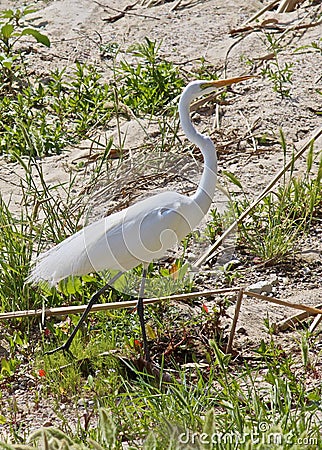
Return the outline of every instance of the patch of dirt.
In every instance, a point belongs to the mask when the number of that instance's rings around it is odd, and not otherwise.
[[[175,2],[167,2],[148,8],[139,3],[116,21],[110,20],[129,4],[128,0],[107,1],[71,0],[57,0],[47,2],[37,1],[38,12],[33,15],[33,25],[51,38],[51,49],[46,49],[32,45],[28,58],[37,75],[46,76],[52,69],[66,67],[71,71],[76,61],[93,64],[99,68],[107,81],[111,76],[110,61],[103,58],[100,47],[117,42],[124,50],[134,43],[141,43],[145,37],[162,42],[161,51],[162,55],[180,66],[187,74],[204,59],[212,68],[226,76],[236,76],[250,72],[248,61],[252,60],[258,74],[264,68],[270,53],[262,27],[231,35],[230,30],[239,28],[255,13],[268,3],[254,0],[246,3],[233,0],[184,1],[174,10]],[[248,194],[256,196],[283,166],[284,156],[280,145],[279,129],[283,130],[288,147],[288,156],[302,145],[321,124],[321,109],[322,97],[316,91],[321,89],[321,53],[303,49],[321,37],[321,26],[300,28],[299,25],[316,23],[321,15],[321,3],[304,1],[296,11],[288,13],[269,12],[259,18],[258,25],[268,18],[271,23],[265,32],[278,36],[285,30],[287,50],[280,53],[280,64],[293,63],[289,98],[283,98],[273,90],[270,79],[259,77],[235,87],[233,101],[221,107],[220,129],[213,129],[212,135],[219,151],[219,184],[223,184],[221,170],[228,170],[238,176]],[[300,256],[290,264],[268,268],[239,266],[244,276],[240,284],[246,288],[257,282],[273,280],[271,295],[296,303],[315,305],[322,303],[321,224],[318,224],[302,245]],[[3,386],[2,402],[7,401],[14,395],[17,408],[12,404],[12,411],[18,410],[15,426],[24,422],[27,430],[46,424],[60,425],[60,420],[47,400],[41,397],[40,380],[25,376],[6,390]],[[268,338],[263,319],[269,318],[269,323],[275,323],[293,314],[294,310],[246,297],[242,304],[234,346],[242,355],[257,346],[263,338]],[[46,181],[52,185],[69,181],[70,171],[76,174],[75,190],[86,189],[96,160],[91,157],[101,150],[90,141],[83,141],[77,149],[70,149],[61,155],[45,158],[42,164]],[[24,175],[21,166],[0,158],[0,190],[5,201],[10,201],[11,208],[17,212],[20,208],[19,184]],[[154,125],[146,120],[140,124],[135,120],[123,122],[121,127],[126,138],[125,148],[133,152],[142,145],[153,145]],[[131,202],[146,193],[147,187],[160,188],[147,180],[143,190],[130,183],[126,186]],[[289,351],[296,347],[297,332],[279,333],[280,343]],[[211,128],[215,111],[207,115],[199,111],[193,116],[200,128]],[[105,199],[113,203],[108,205],[103,202],[93,217],[105,214],[109,207],[113,209],[118,203],[116,191]],[[219,282],[216,277],[207,276],[201,279],[201,288],[212,288]],[[294,174],[300,174],[306,169],[305,155],[296,162]],[[83,405],[74,405],[72,412],[62,411],[73,422]],[[21,6],[25,2],[4,0],[0,8]],[[230,305],[225,325],[229,331],[234,311],[234,305]],[[115,131],[112,127],[98,137],[105,143]],[[39,389],[39,403],[33,401],[32,389]],[[214,207],[223,200],[219,191],[214,198]],[[86,163],[82,170],[76,165],[80,160]],[[321,137],[315,144],[316,151],[321,147]],[[178,184],[178,178],[170,182],[174,189]],[[207,301],[208,307],[213,307],[215,302]],[[199,255],[192,249],[192,259]],[[187,184],[182,183],[181,190],[187,189]],[[121,52],[118,58],[125,57]]]

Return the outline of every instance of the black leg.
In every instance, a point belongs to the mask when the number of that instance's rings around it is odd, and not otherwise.
[[[147,342],[147,338],[145,325],[144,316],[144,309],[143,298],[144,294],[145,284],[147,273],[147,267],[143,265],[143,270],[142,279],[140,287],[138,302],[137,307],[137,311],[139,318],[141,327],[143,342],[145,357],[146,361],[150,361],[150,355],[148,346]]]
[[[118,272],[110,281],[92,296],[87,306],[77,324],[69,337],[65,343],[61,346],[49,351],[45,352],[45,354],[52,354],[58,351],[70,352],[70,347],[75,336],[77,332],[80,328],[82,324],[86,319],[92,307],[97,301],[101,295],[121,276],[123,272]]]

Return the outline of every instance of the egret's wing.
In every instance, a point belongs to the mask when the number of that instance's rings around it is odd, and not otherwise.
[[[164,256],[167,250],[183,239],[195,226],[197,213],[194,209],[191,199],[174,192],[165,192],[148,198],[126,209],[91,224],[68,238],[53,248],[42,254],[38,257],[27,281],[33,283],[43,280],[53,285],[70,275],[82,275],[107,269],[125,271],[137,266],[143,262],[149,262]]]
[[[123,231],[124,241],[129,253],[139,261],[149,262],[158,259],[164,255],[168,249],[172,247],[179,242],[191,231],[189,221],[182,210],[182,205],[181,198],[176,198],[176,201],[160,206],[154,206],[153,209],[142,211],[142,214],[138,214],[134,220],[127,222]],[[162,199],[158,198],[160,204]]]
[[[150,262],[163,256],[168,249],[172,247],[191,231],[184,217],[176,208],[163,207],[155,207],[151,209],[151,202],[143,202],[126,211],[118,225],[108,229],[105,233],[100,233],[96,240],[86,239],[87,255],[92,265],[94,271],[98,272],[104,269],[114,269],[122,271],[126,271],[137,266],[143,262]]]
[[[36,283],[42,280],[47,282],[51,285],[57,284],[60,280],[65,278],[70,275],[82,275],[94,271],[93,262],[89,256],[88,252],[88,248],[93,248],[94,244],[104,236],[108,230],[116,226],[117,218],[115,213],[109,221],[102,219],[84,228],[66,239],[54,247],[43,253],[38,256],[26,282]]]

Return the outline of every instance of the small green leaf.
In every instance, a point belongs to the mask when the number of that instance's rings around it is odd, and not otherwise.
[[[317,184],[320,185],[320,184],[322,177],[322,152],[321,154],[320,160],[319,162],[318,171],[316,179]]]
[[[38,42],[48,47],[50,47],[50,41],[48,37],[42,34],[36,30],[32,28],[27,28],[23,30],[21,34],[24,35],[29,35],[33,36],[36,40]]]
[[[1,415],[0,416],[0,425],[3,425],[7,423],[7,420],[5,416]]]
[[[0,59],[0,64],[7,69],[9,69],[9,71],[12,67],[13,62],[11,58],[7,58],[5,59]]]
[[[314,145],[314,140],[312,140],[310,144],[310,146],[307,158],[307,173],[311,173],[310,172],[312,168],[313,160],[314,153],[313,155]]]
[[[146,323],[146,332],[149,339],[153,340],[157,338],[157,335],[155,331],[152,326],[148,323]]]
[[[11,24],[7,24],[1,27],[1,33],[4,39],[7,40],[9,39],[12,34],[14,30],[14,26]]]
[[[37,9],[30,8],[26,7],[25,10],[24,8],[21,15],[23,16],[27,16],[25,15],[31,14],[38,11]]]
[[[282,129],[279,130],[281,141],[281,146],[283,150],[284,154],[286,154],[287,145],[286,142],[284,134]]]
[[[223,370],[227,370],[227,368],[229,365],[231,359],[231,355],[229,354],[225,354],[218,346],[215,340],[210,340],[209,343],[211,347],[214,351],[216,358],[216,364]]]
[[[307,398],[309,400],[313,402],[320,402],[321,398],[319,394],[318,393],[313,391],[313,392],[308,393]]]
[[[12,374],[12,372],[11,367],[8,361],[4,358],[2,358],[1,363],[1,374],[6,373],[10,375]]]
[[[10,19],[14,17],[14,11],[10,9],[6,9],[8,10],[5,10],[0,13],[0,17],[3,18],[5,18]]]
[[[221,172],[234,184],[240,188],[242,191],[243,189],[242,185],[241,183],[235,175],[230,172],[226,171]]]
[[[79,291],[81,287],[81,280],[77,277],[70,277],[66,280],[63,280],[60,284],[60,286],[62,290],[62,292],[68,295],[73,295],[79,292]]]

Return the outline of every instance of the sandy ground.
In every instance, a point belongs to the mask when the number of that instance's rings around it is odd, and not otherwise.
[[[129,5],[128,0],[106,1],[97,2],[84,0],[58,0],[46,2],[36,2],[38,12],[33,15],[33,25],[51,38],[51,49],[36,48],[28,57],[38,74],[44,76],[55,67],[72,69],[76,61],[92,64],[100,68],[107,80],[111,76],[108,62],[101,58],[100,46],[116,42],[124,49],[136,42],[142,42],[145,37],[162,41],[161,55],[174,62],[187,72],[200,64],[201,57],[222,75],[233,76],[249,73],[250,67],[246,60],[255,60],[255,72],[259,74],[270,51],[263,42],[263,31],[256,29],[231,35],[231,30],[243,27],[248,19],[268,2],[255,1],[245,2],[235,0],[184,1],[174,10],[175,2],[166,2],[158,6],[147,7],[139,3],[121,18],[113,22],[107,20]],[[293,53],[295,49],[308,45],[321,38],[321,25],[313,27],[303,28],[286,33],[287,50],[281,51],[280,63],[290,62],[294,63],[290,97],[283,99],[273,90],[271,81],[261,77],[251,80],[243,85],[236,86],[233,104],[222,108],[221,129],[212,131],[219,150],[219,167],[235,174],[241,179],[247,193],[256,196],[283,166],[283,155],[279,142],[279,128],[283,129],[288,146],[289,153],[303,144],[321,124],[321,116],[315,112],[321,111],[322,98],[316,91],[322,88],[321,70],[322,66],[321,53],[310,51],[301,51]],[[246,274],[242,282],[246,287],[256,281],[274,278],[274,295],[291,301],[312,304],[322,303],[321,272],[321,241],[322,229],[318,226],[303,244],[301,265],[295,271],[291,268],[271,268],[270,273],[256,269]],[[268,315],[274,323],[294,313],[294,311],[247,298],[243,304],[238,327],[241,331],[237,336],[237,347],[257,344],[264,333],[262,322]],[[79,158],[86,162],[86,169],[77,171],[77,185],[80,190],[88,182],[93,164],[88,157],[90,142],[81,142],[78,149],[71,149],[58,156],[47,158],[42,163],[47,181],[53,184],[67,181]],[[257,24],[269,19],[272,27],[266,30],[274,33],[279,26],[281,31],[316,22],[322,11],[321,2],[305,2],[294,12],[278,14],[275,10],[260,16]],[[17,187],[23,172],[20,166],[0,158],[0,189],[5,201],[11,200],[11,208],[17,211],[20,207],[19,191]],[[130,150],[138,147],[153,134],[153,124],[144,123],[148,133],[143,133],[136,121],[129,121],[122,125],[126,140],[125,147]],[[1,9],[21,5],[22,1],[1,0]],[[305,155],[296,163],[295,174],[305,171]],[[253,137],[266,136],[266,143],[254,145]],[[201,123],[210,127],[215,117],[202,117]],[[110,128],[101,138],[106,139],[116,131]],[[315,145],[316,151],[321,150],[321,138]],[[107,208],[104,204],[98,213],[104,214]],[[208,278],[204,287],[211,287],[212,281]],[[229,142],[234,140],[239,142],[226,146]],[[216,195],[214,205],[220,199]],[[228,314],[234,314],[232,307]],[[219,174],[219,183],[223,180]]]

